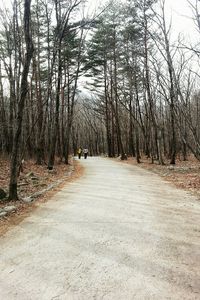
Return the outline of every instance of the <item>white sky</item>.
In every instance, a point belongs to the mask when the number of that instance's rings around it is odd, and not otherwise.
[[[166,12],[169,17],[172,16],[172,30],[177,33],[177,34],[182,33],[186,36],[187,39],[191,39],[192,40],[197,39],[198,33],[197,35],[197,30],[193,19],[192,21],[193,15],[193,14],[190,6],[187,0],[166,0]],[[191,0],[192,3],[195,0]]]
[[[166,16],[169,21],[172,16],[172,24],[173,36],[175,37],[180,33],[184,34],[188,40],[192,39],[191,40],[193,41],[199,38],[194,22],[191,18],[193,17],[192,12],[192,11],[187,0],[166,0],[165,4],[166,6]],[[88,0],[90,8],[94,10],[95,6],[99,6],[106,2],[106,0]],[[194,3],[195,0],[189,0]]]
[[[187,40],[190,38],[193,40],[197,38],[197,34],[193,20],[191,20],[192,16],[192,12],[187,0],[166,0],[166,12],[167,18],[171,19],[170,18],[172,15],[172,25],[173,33],[178,35],[180,32],[182,33],[186,36]],[[97,7],[108,1],[104,0],[88,0],[88,6],[90,9],[90,11],[92,11]],[[6,6],[9,6],[9,3],[13,1],[11,0],[0,0],[0,7],[2,8]],[[194,3],[196,1],[194,0],[189,0]]]

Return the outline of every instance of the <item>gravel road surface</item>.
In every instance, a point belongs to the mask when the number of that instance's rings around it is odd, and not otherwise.
[[[0,300],[88,300],[93,299],[97,300],[162,299],[200,299],[200,202],[188,193],[177,189],[156,175],[137,167],[124,164],[107,159],[90,157],[86,160],[80,160],[85,168],[85,173],[81,178],[68,184],[51,199],[46,203],[42,204],[28,217],[4,236],[0,238]]]

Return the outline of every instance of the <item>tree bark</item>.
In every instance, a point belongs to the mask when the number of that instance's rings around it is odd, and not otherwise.
[[[34,48],[33,50],[33,45],[31,35],[30,23],[31,21],[31,0],[24,0],[24,28],[26,48],[26,52],[23,71],[22,74],[20,99],[19,99],[17,116],[16,127],[16,131],[14,137],[12,154],[10,168],[10,173],[9,196],[10,200],[18,199],[17,188],[17,181],[18,169],[20,164],[19,159],[19,152],[21,140],[22,126],[23,117],[24,111],[24,106],[27,93],[28,89],[28,79],[27,81],[31,61],[33,54]]]

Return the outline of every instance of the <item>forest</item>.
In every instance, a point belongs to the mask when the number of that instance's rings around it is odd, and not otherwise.
[[[34,159],[37,165],[45,165],[49,170],[53,169],[56,156],[64,164],[68,164],[70,155],[76,155],[78,147],[88,147],[90,155],[105,155],[109,157],[120,157],[122,161],[132,156],[139,164],[143,156],[149,158],[152,163],[175,165],[177,158],[187,160],[191,155],[200,161],[200,128],[199,49],[198,44],[188,43],[182,34],[173,39],[173,21],[166,15],[165,0],[142,0],[108,1],[98,7],[94,13],[88,13],[88,2],[83,0],[13,0],[12,5],[0,9],[0,156],[10,157],[9,200],[18,198],[17,187],[18,177],[23,160]],[[192,0],[187,3],[193,18],[195,32],[200,32],[200,4],[198,0]]]

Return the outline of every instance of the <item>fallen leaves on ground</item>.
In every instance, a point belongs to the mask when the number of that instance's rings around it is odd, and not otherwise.
[[[70,161],[70,165],[65,164],[56,159],[54,171],[48,172],[46,165],[40,166],[36,165],[33,160],[26,161],[24,164],[24,169],[20,176],[19,181],[19,185],[22,184],[19,188],[19,197],[22,198],[27,197],[38,191],[42,190],[49,185],[65,177],[73,163],[74,171],[70,177],[56,187],[40,196],[37,200],[32,203],[25,203],[22,201],[6,201],[0,202],[0,208],[9,205],[13,205],[17,207],[17,211],[1,219],[0,220],[0,235],[5,233],[9,227],[14,226],[18,224],[36,208],[39,204],[47,201],[67,183],[76,179],[80,177],[83,173],[83,169],[81,165],[71,159]],[[0,178],[0,187],[7,191],[9,182],[9,160],[1,157],[0,160],[0,169],[1,173]]]

